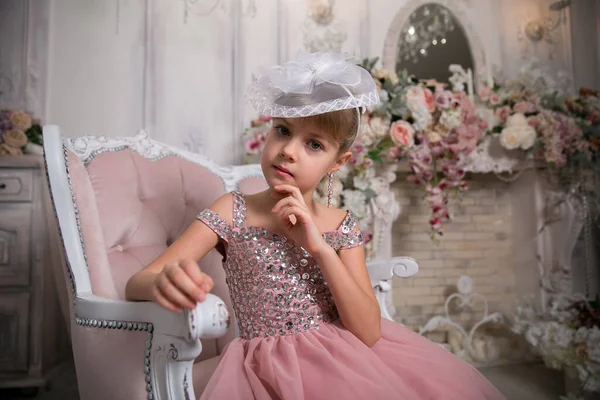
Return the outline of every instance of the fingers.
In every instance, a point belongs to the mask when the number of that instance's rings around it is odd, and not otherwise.
[[[273,207],[272,212],[277,213],[283,208],[289,206],[297,206],[306,209],[306,206],[293,197],[287,197],[277,202],[275,206]]]
[[[192,260],[183,260],[178,264],[181,268],[192,280],[195,284],[197,288],[206,293],[211,291],[214,285],[212,278],[208,275],[202,272],[196,262]],[[200,293],[189,293],[193,299],[197,297],[194,297]]]
[[[279,216],[285,221],[292,217],[305,223],[307,219],[307,211],[297,206],[290,206],[281,210]],[[294,225],[296,222],[289,221]]]
[[[190,299],[196,302],[205,300],[205,292],[189,275],[184,269],[177,266],[165,268],[165,274],[172,285],[176,287],[176,289]],[[201,275],[200,271],[197,272]]]
[[[291,185],[284,184],[282,185],[278,185],[273,187],[274,190],[279,193],[288,193],[292,195],[292,196],[303,204],[305,204],[305,201],[299,188],[295,186]]]
[[[179,307],[185,307],[189,309],[192,309],[196,307],[196,301],[188,297],[180,288],[175,285],[166,277],[158,280],[156,285],[161,294],[169,301]]]
[[[170,301],[162,294],[157,285],[152,288],[152,294],[156,303],[157,303],[168,310],[172,311],[173,312],[180,313],[183,309]]]
[[[184,307],[191,309],[195,308],[197,303],[205,300],[207,291],[208,293],[214,285],[212,278],[201,271],[196,262],[189,260],[184,260],[174,264],[165,266],[162,272],[157,276],[153,290],[153,294],[157,302],[171,311],[178,312]]]

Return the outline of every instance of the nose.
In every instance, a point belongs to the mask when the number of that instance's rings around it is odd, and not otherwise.
[[[295,140],[288,140],[284,145],[281,150],[281,155],[285,158],[292,161],[296,161],[297,159],[298,150],[297,147],[298,145]]]

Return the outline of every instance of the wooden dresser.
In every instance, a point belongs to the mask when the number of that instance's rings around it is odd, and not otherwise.
[[[48,372],[68,355],[68,339],[64,321],[60,313],[56,287],[52,274],[52,268],[49,262],[45,219],[43,203],[43,190],[46,181],[42,157],[33,155],[0,157],[0,387],[41,387],[47,384]]]

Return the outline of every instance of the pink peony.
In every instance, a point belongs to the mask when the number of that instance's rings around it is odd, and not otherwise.
[[[390,130],[390,135],[394,143],[405,147],[410,148],[414,146],[414,137],[415,131],[411,124],[403,120],[399,120],[391,124]]]

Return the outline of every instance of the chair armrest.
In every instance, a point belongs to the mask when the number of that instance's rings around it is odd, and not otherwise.
[[[395,312],[390,296],[392,287],[391,280],[394,276],[405,278],[413,276],[418,273],[418,263],[413,259],[409,257],[393,257],[388,259],[368,261],[367,267],[372,287],[375,291],[375,295],[380,307],[381,317],[394,322],[393,316]]]
[[[419,269],[418,264],[413,258],[407,257],[393,257],[388,259],[368,261],[367,267],[372,286],[375,287],[382,281],[386,281],[391,279],[395,276],[405,278],[413,276],[417,274]]]
[[[148,301],[141,301],[137,302],[107,299],[91,294],[78,295],[76,302],[76,312],[77,318],[82,319],[90,326],[107,327],[121,327],[133,330],[148,330],[143,327],[149,328],[156,333],[164,334],[184,338],[190,342],[199,339],[217,338],[224,335],[228,328],[230,320],[228,312],[224,303],[220,298],[209,293],[204,301],[198,303],[194,310],[186,310],[180,313],[175,313],[165,309],[156,303]]]

